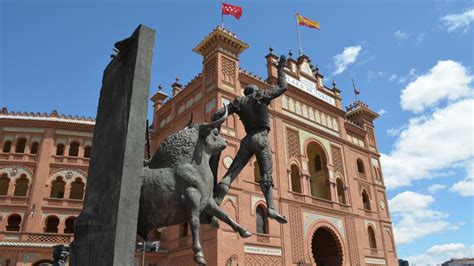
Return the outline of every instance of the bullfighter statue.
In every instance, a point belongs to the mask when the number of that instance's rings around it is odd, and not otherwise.
[[[260,169],[261,176],[260,187],[265,197],[267,204],[267,216],[274,219],[280,223],[287,223],[287,219],[275,210],[272,195],[273,180],[272,179],[272,160],[271,149],[268,137],[268,132],[270,131],[269,114],[269,105],[272,100],[282,95],[287,89],[287,83],[285,79],[284,68],[286,64],[286,58],[281,56],[277,65],[278,75],[277,86],[266,90],[261,90],[255,85],[249,85],[245,88],[243,97],[237,97],[230,103],[215,113],[213,120],[216,120],[228,112],[228,114],[237,113],[245,128],[247,134],[241,142],[239,150],[227,172],[216,188],[215,199],[219,205],[227,193],[231,184],[237,177],[243,168],[249,161],[252,156],[255,155]]]
[[[189,222],[193,239],[194,261],[200,265],[207,265],[202,248],[200,238],[200,230],[201,216],[208,217],[214,217],[226,223],[244,238],[250,237],[252,234],[233,220],[217,205],[212,196],[214,187],[212,171],[209,162],[211,156],[220,152],[227,146],[226,140],[220,136],[218,128],[227,119],[227,112],[224,110],[224,115],[219,119],[210,123],[189,124],[187,127],[167,137],[160,145],[151,160],[147,161],[142,170],[142,182],[139,202],[138,223],[137,232],[146,242],[148,233],[154,229]]]

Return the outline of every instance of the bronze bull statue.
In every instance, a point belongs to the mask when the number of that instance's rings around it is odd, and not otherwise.
[[[200,241],[200,216],[213,216],[228,224],[243,237],[249,237],[253,235],[234,221],[217,205],[213,198],[213,176],[209,162],[211,156],[217,154],[227,146],[227,142],[219,134],[218,128],[226,119],[228,111],[224,116],[218,120],[211,123],[191,124],[164,140],[152,158],[143,169],[137,233],[146,240],[147,234],[153,229],[189,222],[192,231],[194,259],[199,265],[206,265]]]

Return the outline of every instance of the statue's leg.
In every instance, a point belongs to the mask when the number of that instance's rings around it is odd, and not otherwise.
[[[228,193],[230,185],[237,177],[241,171],[248,162],[253,154],[244,144],[242,144],[238,151],[232,163],[227,172],[219,183],[217,189],[216,197],[215,200],[219,206],[227,193]]]
[[[230,226],[234,231],[239,233],[241,237],[247,238],[251,236],[252,234],[247,230],[237,223],[226,214],[217,204],[214,199],[210,199],[208,208],[206,210],[208,214],[216,217]]]
[[[261,176],[260,187],[265,197],[267,204],[268,217],[275,219],[278,223],[287,223],[287,219],[276,211],[274,206],[272,189],[273,185],[272,174],[273,170],[272,165],[272,158],[270,146],[266,132],[265,132],[256,139],[259,149],[255,151],[256,158],[259,165],[260,169]]]
[[[190,220],[189,221],[192,233],[193,241],[194,261],[200,265],[207,265],[202,251],[202,247],[200,241],[200,233],[199,235],[200,227],[200,222],[199,215],[200,217],[199,209],[199,205],[201,198],[201,193],[195,187],[191,187],[186,189],[184,197],[185,197],[185,205],[186,209],[190,216]]]

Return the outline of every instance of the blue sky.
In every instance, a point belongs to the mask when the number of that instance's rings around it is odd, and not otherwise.
[[[232,0],[227,2],[243,6],[243,15],[239,21],[229,16],[225,17],[225,27],[234,32],[251,47],[241,55],[241,66],[265,78],[265,57],[271,44],[277,54],[287,54],[290,49],[297,55],[297,44],[294,11],[321,23],[321,31],[301,27],[302,49],[320,69],[328,85],[334,80],[342,91],[345,105],[353,101],[351,78],[353,77],[361,92],[360,99],[382,115],[376,121],[376,131],[394,224],[398,255],[414,263],[435,264],[454,256],[474,256],[473,205],[474,188],[473,73],[473,50],[474,4],[470,1],[269,1]],[[108,63],[114,42],[128,36],[140,22],[157,30],[153,64],[151,93],[155,92],[161,82],[168,93],[177,74],[184,85],[201,70],[202,58],[190,50],[220,22],[220,1],[153,1],[149,0],[127,1],[12,1],[0,0],[0,105],[16,111],[49,112],[55,109],[64,114],[95,116],[103,68]]]

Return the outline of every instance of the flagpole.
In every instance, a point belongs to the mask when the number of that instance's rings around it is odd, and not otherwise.
[[[297,29],[298,44],[299,48],[299,55],[302,56],[303,54],[301,44],[300,35],[298,21],[297,15],[298,13],[297,14],[295,10],[296,27]]]
[[[223,15],[222,8],[223,4],[223,0],[221,0],[221,27],[223,30],[224,26]]]
[[[358,96],[357,91],[354,80],[352,77],[353,88],[355,97],[355,101],[356,103],[358,99],[357,94]]]

